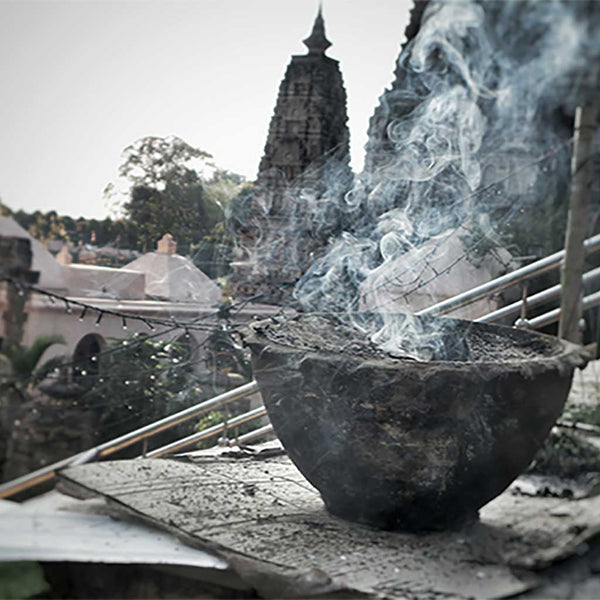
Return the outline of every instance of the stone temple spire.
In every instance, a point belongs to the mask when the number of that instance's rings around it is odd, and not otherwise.
[[[338,61],[325,55],[325,51],[331,44],[326,38],[322,13],[320,7],[311,34],[304,42],[309,50],[307,54],[293,55],[281,84],[257,178],[238,229],[238,260],[233,264],[232,285],[234,294],[241,298],[262,294],[261,302],[291,303],[294,284],[325,248],[333,231],[340,226],[344,196],[353,180],[349,164],[349,134],[347,126],[346,94]]]
[[[325,51],[333,44],[326,38],[324,22],[322,14],[322,6],[319,5],[318,13],[314,23],[312,31],[309,37],[302,41],[308,47],[309,54],[320,55],[324,55]]]

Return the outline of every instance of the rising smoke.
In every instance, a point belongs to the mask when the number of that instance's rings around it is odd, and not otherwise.
[[[448,281],[468,280],[478,267],[493,277],[510,264],[510,256],[536,247],[549,251],[548,232],[549,211],[565,214],[574,106],[598,101],[600,53],[600,3],[593,1],[508,0],[504,1],[431,0],[426,7],[417,35],[406,45],[398,58],[393,86],[383,94],[370,126],[365,169],[345,198],[344,232],[330,243],[326,254],[314,263],[295,288],[295,297],[306,311],[336,312],[356,321],[361,310],[414,312],[419,306],[415,300],[426,287],[428,301],[448,297]],[[391,350],[406,330],[393,319],[373,340]],[[516,231],[528,231],[527,243],[516,241]]]

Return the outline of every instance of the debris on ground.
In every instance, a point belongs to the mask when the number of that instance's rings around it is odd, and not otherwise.
[[[555,427],[551,432],[524,475],[511,485],[511,492],[529,496],[542,496],[572,499],[586,498],[600,494],[600,447],[579,433]]]

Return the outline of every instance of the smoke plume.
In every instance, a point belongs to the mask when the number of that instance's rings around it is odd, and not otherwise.
[[[482,269],[487,279],[510,266],[511,254],[555,251],[565,223],[574,106],[598,101],[600,2],[511,0],[496,2],[469,0],[431,0],[425,9],[418,32],[399,54],[392,87],[385,91],[371,121],[364,172],[358,176],[344,204],[343,233],[331,241],[326,254],[315,262],[296,286],[295,296],[305,310],[339,313],[351,320],[360,319],[359,311],[413,312],[421,306],[413,300],[426,289],[428,303],[447,296],[448,280],[470,279],[469,269]],[[393,318],[373,339],[391,349],[405,330]]]

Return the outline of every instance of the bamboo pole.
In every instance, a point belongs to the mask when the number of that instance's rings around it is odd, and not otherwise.
[[[591,144],[597,118],[597,111],[595,107],[578,107],[575,116],[574,147],[571,168],[571,193],[565,244],[565,257],[561,269],[561,302],[558,338],[581,344],[582,338],[579,322],[582,317],[582,303],[583,291],[582,278],[585,255],[584,241],[588,232],[590,220],[590,193],[592,169],[591,152]]]

